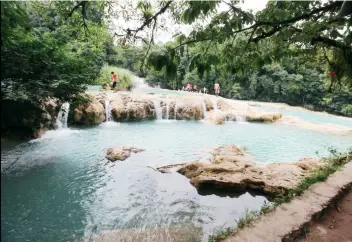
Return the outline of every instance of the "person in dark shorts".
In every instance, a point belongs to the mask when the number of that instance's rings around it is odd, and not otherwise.
[[[112,88],[114,89],[116,87],[118,79],[117,75],[113,72],[111,72],[112,76]]]

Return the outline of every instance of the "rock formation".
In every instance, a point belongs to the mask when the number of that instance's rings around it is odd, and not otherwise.
[[[106,158],[110,161],[112,162],[117,161],[117,160],[122,161],[130,157],[131,153],[137,153],[145,151],[143,150],[145,149],[140,149],[133,147],[112,147],[107,150]]]
[[[223,98],[219,98],[212,100],[210,96],[198,94],[173,95],[175,94],[162,95],[143,93],[124,92],[116,93],[109,92],[93,94],[96,96],[89,95],[90,104],[77,107],[74,111],[74,123],[93,124],[97,124],[103,121],[104,112],[101,108],[105,108],[105,99],[109,99],[114,120],[119,121],[138,121],[156,119],[158,111],[163,119],[192,120],[199,120],[204,119],[205,115],[203,109],[204,105],[208,115],[206,120],[215,124],[221,124],[228,120],[235,121],[237,115],[241,114],[243,118],[249,121],[274,122],[281,117],[281,114],[273,113],[268,113],[249,108],[249,106],[243,103],[234,102],[231,100]],[[218,109],[214,110],[213,101],[217,102]],[[97,112],[94,116],[91,112]]]
[[[209,164],[198,162],[187,163],[177,170],[181,174],[189,178],[191,184],[199,190],[208,188],[225,189],[235,192],[243,192],[249,190],[255,190],[263,192],[267,194],[275,194],[288,189],[292,188],[297,185],[302,178],[317,168],[324,164],[322,161],[309,158],[305,158],[293,163],[274,163],[266,165],[260,165],[255,163],[253,158],[247,152],[245,148],[237,147],[233,145],[225,145],[214,150],[212,154],[213,156]],[[168,166],[156,169],[164,173],[168,173]],[[174,166],[169,166],[170,170]]]
[[[70,123],[76,124],[91,125],[96,125],[102,123],[105,119],[105,110],[103,104],[99,102],[95,95],[88,94],[83,94],[82,97],[87,98],[87,102],[85,103],[79,104],[74,107],[72,111]]]

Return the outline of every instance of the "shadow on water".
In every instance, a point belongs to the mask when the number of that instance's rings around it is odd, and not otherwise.
[[[219,185],[217,186],[213,184],[209,183],[205,183],[198,189],[197,190],[198,194],[202,196],[215,195],[221,197],[239,198],[241,196],[247,193],[248,193],[253,197],[260,196],[267,197],[267,195],[263,192],[259,190],[247,189],[240,190],[229,187],[224,187]]]

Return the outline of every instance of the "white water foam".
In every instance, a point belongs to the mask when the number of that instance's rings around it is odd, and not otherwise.
[[[64,102],[61,107],[56,120],[56,124],[58,128],[58,129],[67,128],[67,123],[69,111],[70,104],[68,102]]]
[[[105,102],[105,110],[106,122],[112,121],[111,109],[110,105],[110,101],[106,99]]]
[[[154,105],[156,114],[156,119],[161,120],[162,118],[162,110],[160,104],[160,100],[155,100],[153,101]]]

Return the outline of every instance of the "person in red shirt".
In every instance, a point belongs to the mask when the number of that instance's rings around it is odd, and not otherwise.
[[[117,84],[118,79],[117,75],[113,72],[111,72],[112,76],[112,88],[115,88]]]

